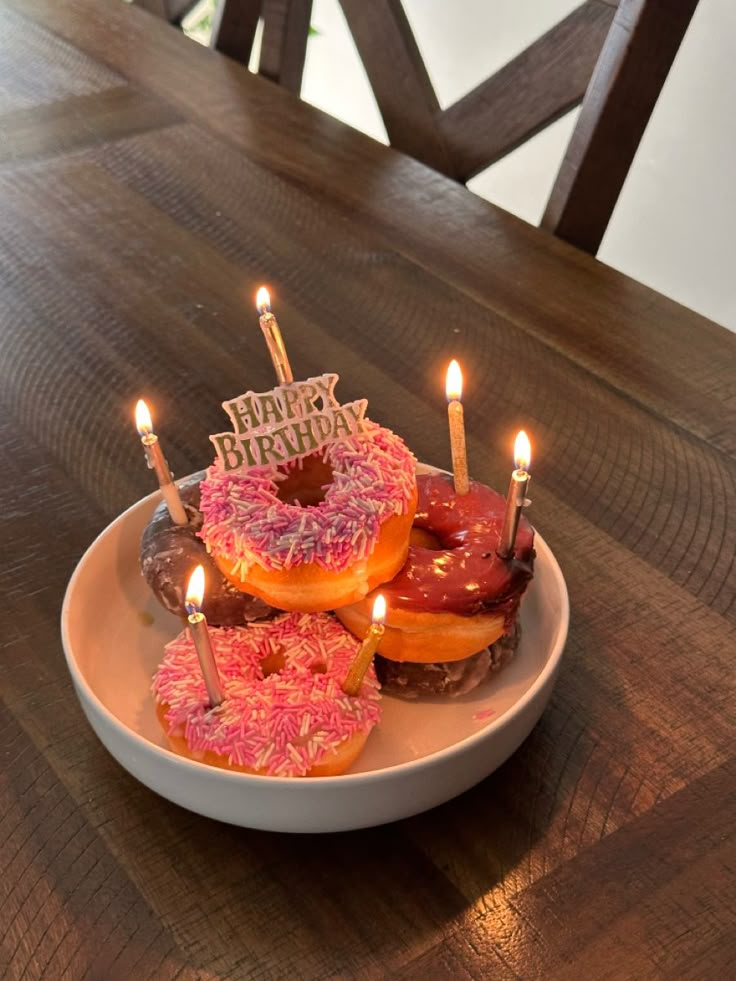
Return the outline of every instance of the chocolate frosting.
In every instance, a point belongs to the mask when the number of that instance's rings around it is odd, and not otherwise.
[[[178,484],[180,496],[190,520],[186,526],[174,525],[164,502],[158,505],[142,536],[140,556],[141,571],[156,598],[170,612],[181,616],[185,614],[184,600],[188,579],[196,565],[203,564],[207,583],[202,611],[213,626],[235,626],[272,615],[275,610],[263,601],[239,590],[225,578],[209,555],[204,544],[197,534],[202,524],[202,515],[199,510],[201,481],[205,475],[201,472]]]
[[[411,545],[406,564],[393,580],[381,588],[391,606],[426,612],[448,612],[468,616],[484,612],[503,612],[508,626],[513,621],[521,596],[533,575],[533,529],[523,516],[519,526],[514,557],[507,561],[496,555],[505,511],[505,498],[484,485],[472,481],[468,494],[456,496],[451,476],[443,474],[424,474],[417,477],[418,502],[414,526],[429,532],[439,541],[440,549],[434,549]]]
[[[377,654],[375,658],[375,668],[383,693],[395,695],[407,699],[415,699],[420,696],[439,696],[459,697],[472,691],[507,664],[515,655],[520,640],[520,627],[517,621],[511,629],[488,648],[466,658],[448,662],[426,662],[394,661]]]

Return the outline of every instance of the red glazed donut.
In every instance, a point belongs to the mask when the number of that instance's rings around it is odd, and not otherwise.
[[[229,472],[214,464],[202,485],[201,504],[204,520],[201,536],[222,572],[238,587],[281,609],[313,612],[329,610],[353,602],[396,574],[405,561],[416,501],[415,459],[400,438],[390,431],[366,420],[364,432],[330,444],[319,454],[307,457],[288,467],[273,465]]]
[[[439,473],[418,476],[418,500],[413,536],[406,563],[393,580],[380,586],[388,605],[386,629],[378,650],[383,657],[398,661],[427,662],[453,662],[475,654],[508,632],[515,619],[520,599],[533,574],[533,529],[523,517],[519,526],[514,559],[504,561],[496,555],[505,509],[505,498],[484,485],[472,481],[467,495],[456,496],[451,476]],[[364,600],[336,611],[338,618],[357,636],[363,636],[369,625],[373,596],[369,594]]]
[[[211,710],[199,662],[187,630],[166,646],[165,655],[152,683],[158,717],[172,747],[177,753],[207,764],[247,773],[292,777],[336,775],[343,772],[356,760],[379,717],[379,692],[374,670],[368,670],[357,697],[345,695],[341,687],[360,644],[332,616],[288,613],[269,621],[236,628],[211,628],[210,636],[224,695],[223,703]]]

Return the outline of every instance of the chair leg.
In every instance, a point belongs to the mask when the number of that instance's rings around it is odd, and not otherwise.
[[[550,231],[591,254],[596,254],[650,116],[699,0],[622,0],[613,22],[585,95],[580,115],[556,180],[541,225]]]
[[[134,4],[172,23],[178,23],[181,19],[194,4],[197,0],[133,0]]]
[[[258,73],[296,93],[300,93],[305,60],[312,5],[312,0],[219,0],[210,44],[219,51],[245,64],[249,62],[258,20],[262,16],[264,24]]]
[[[300,93],[307,46],[312,5],[312,0],[263,0],[263,11],[264,27],[259,69],[259,73],[298,95]]]
[[[250,55],[264,0],[218,0],[209,46],[246,65],[250,60]]]
[[[440,107],[401,0],[340,0],[341,6],[375,96],[391,145],[449,176],[458,179],[450,150],[445,141],[440,126]]]

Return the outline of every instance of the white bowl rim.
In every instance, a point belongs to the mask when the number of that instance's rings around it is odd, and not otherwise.
[[[217,768],[217,777],[247,786],[259,786],[265,779],[271,787],[286,786],[334,787],[337,782],[343,784],[382,782],[388,776],[400,776],[402,772],[413,771],[463,753],[505,726],[534,699],[557,669],[565,646],[569,624],[569,599],[565,580],[556,558],[543,538],[535,528],[535,549],[544,553],[560,591],[560,616],[556,641],[544,666],[530,686],[506,712],[477,731],[450,745],[418,758],[364,772],[306,778],[302,780],[286,777],[242,773],[224,768]],[[108,725],[167,763],[175,762],[191,772],[212,772],[214,768],[157,745],[120,721],[97,696],[78,667],[73,654],[69,630],[70,608],[77,582],[83,573],[84,567],[101,539],[137,509],[161,500],[160,492],[156,490],[128,507],[102,530],[84,552],[67,585],[61,611],[61,638],[67,665],[76,687],[105,719]]]

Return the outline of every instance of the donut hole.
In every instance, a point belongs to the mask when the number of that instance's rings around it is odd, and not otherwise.
[[[281,476],[278,483],[277,497],[284,503],[303,507],[317,507],[324,501],[327,490],[333,479],[333,468],[318,454],[314,454],[280,468]]]
[[[410,545],[434,551],[440,551],[444,549],[443,545],[436,535],[425,529],[413,526],[410,535]]]
[[[265,657],[261,659],[260,664],[261,671],[264,679],[274,674],[279,674],[284,668],[286,663],[283,650],[279,649],[270,653]]]
[[[326,664],[322,662],[316,662],[310,665],[310,670],[312,674],[326,674],[327,670]]]

